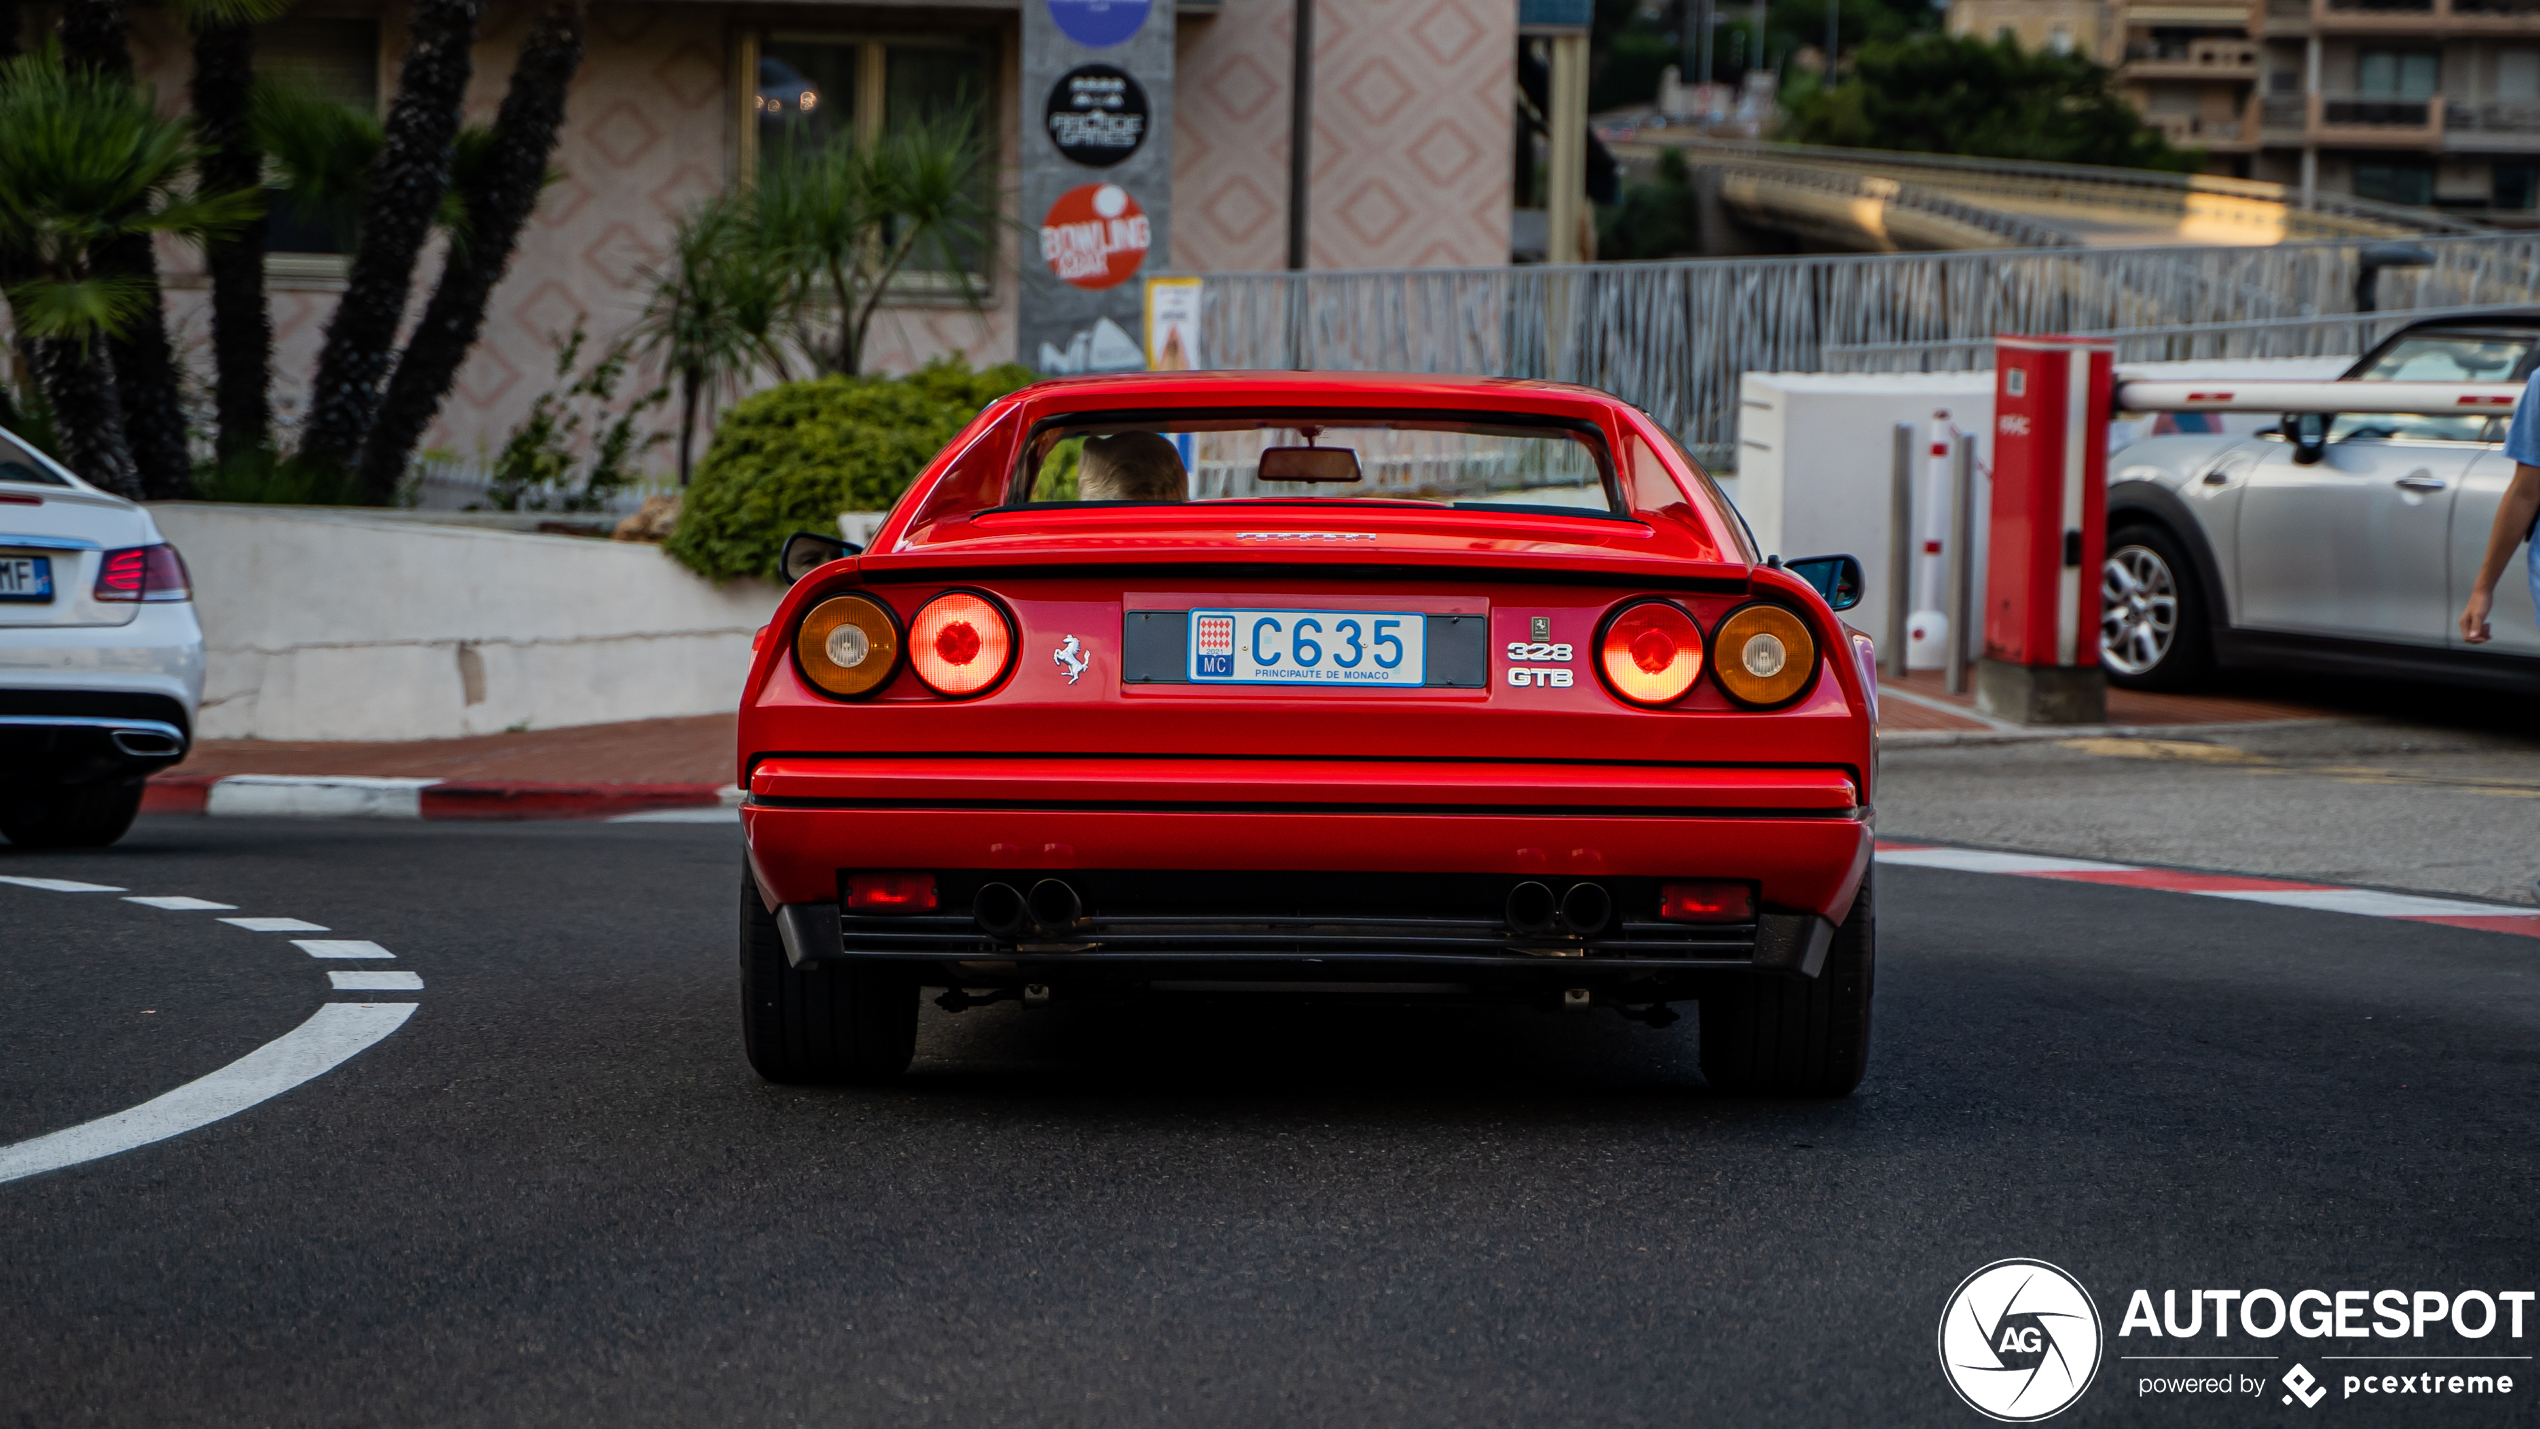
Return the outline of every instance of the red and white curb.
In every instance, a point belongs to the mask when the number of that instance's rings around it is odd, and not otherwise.
[[[2067,858],[1881,841],[1874,856],[1879,864],[2051,879],[2183,893],[2300,908],[2540,937],[2540,909],[2522,910],[2504,905],[2229,874],[2194,872]]]
[[[235,775],[223,777],[175,775],[151,780],[145,788],[143,813],[223,817],[466,820],[611,819],[634,822],[727,822],[735,819],[741,792],[735,787],[696,783],[585,783],[350,776]]]
[[[404,1026],[418,1008],[418,1002],[348,1001],[325,1002],[304,1023],[229,1064],[128,1110],[0,1147],[0,1182],[7,1182],[132,1150],[235,1115],[326,1073]],[[168,913],[236,912],[236,906],[188,895],[131,895],[120,887],[59,878],[0,875],[0,884],[54,895],[124,894],[121,901]],[[365,965],[324,968],[330,993],[415,993],[425,988],[419,972]],[[370,964],[397,956],[377,942],[357,939],[294,937],[287,941],[313,961]],[[222,916],[216,921],[251,934],[326,934],[332,929],[296,917]],[[12,912],[12,925],[26,923]]]

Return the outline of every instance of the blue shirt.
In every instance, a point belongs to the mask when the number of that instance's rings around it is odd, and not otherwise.
[[[2540,371],[2536,369],[2515,409],[2504,445],[2505,454],[2517,463],[2540,466],[2540,410],[2540,376]]]

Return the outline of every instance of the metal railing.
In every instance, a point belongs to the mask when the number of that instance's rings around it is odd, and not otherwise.
[[[2070,336],[2114,339],[2118,363],[2160,362],[2205,359],[2286,358],[2356,355],[2411,323],[2433,318],[2492,313],[2494,304],[2242,321],[2083,331]],[[1936,343],[1833,344],[1824,348],[1826,371],[1853,373],[1988,371],[1994,366],[1994,341],[1988,337]]]
[[[1202,275],[1202,352],[1211,367],[1458,373],[1558,380],[1602,388],[1642,407],[1714,469],[1732,470],[1741,374],[1828,371],[1830,357],[1876,348],[1938,352],[1988,343],[1997,332],[2142,334],[2183,356],[2238,355],[2231,339],[2178,331],[2287,320],[2289,330],[2323,318],[2351,321],[2358,240],[2331,240],[2248,247],[2010,250],[1693,260],[1624,264]],[[2430,266],[2382,272],[2380,298],[2393,310],[2360,319],[2366,326],[2403,320],[2403,311],[2540,304],[2540,232],[2425,237]],[[2321,338],[2287,339],[2287,355],[2332,351]]]

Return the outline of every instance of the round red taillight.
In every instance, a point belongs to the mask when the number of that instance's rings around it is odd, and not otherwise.
[[[997,606],[981,596],[966,592],[946,592],[925,604],[910,623],[909,663],[921,681],[938,694],[957,698],[978,694],[999,682],[1010,664],[1016,640],[1009,620]]]
[[[1620,697],[1635,704],[1655,706],[1675,701],[1692,689],[1704,665],[1704,637],[1694,618],[1670,601],[1646,600],[1625,607],[1609,620],[1599,643],[1599,668],[1608,686]]]

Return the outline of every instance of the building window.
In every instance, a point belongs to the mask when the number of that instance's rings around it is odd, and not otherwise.
[[[380,113],[379,35],[377,22],[369,19],[291,19],[254,27],[255,62],[261,78],[376,116]],[[269,213],[266,247],[269,255],[340,255],[347,252],[346,236],[323,216],[304,210],[278,191],[268,191]]]
[[[2050,33],[2049,50],[2056,55],[2069,55],[2073,49],[2073,36],[2070,27],[2065,25],[2055,25]]]
[[[2016,46],[2019,42],[2019,37],[2015,27],[2008,25],[1997,26],[1996,35],[1996,42],[2001,45],[2008,46]]]
[[[2415,52],[2367,51],[2358,56],[2359,95],[2366,98],[2429,99],[2436,93],[2439,70],[2438,57],[2433,53]]]
[[[2429,164],[2385,163],[2358,163],[2354,171],[2354,192],[2359,197],[2391,203],[2420,207],[2430,206],[2433,198],[2434,170]]]
[[[2524,49],[2508,49],[2497,52],[2495,99],[2524,102],[2540,101],[2540,50]]]
[[[2540,198],[2540,165],[2498,163],[2492,168],[2492,204],[2499,210],[2531,210]]]
[[[762,36],[758,53],[758,89],[752,101],[760,171],[797,145],[818,149],[840,141],[866,146],[916,124],[966,127],[981,159],[977,180],[982,199],[992,204],[996,147],[990,140],[997,120],[998,55],[993,39],[969,36],[864,38],[778,32]],[[984,284],[990,256],[983,252],[957,255],[977,282]]]

